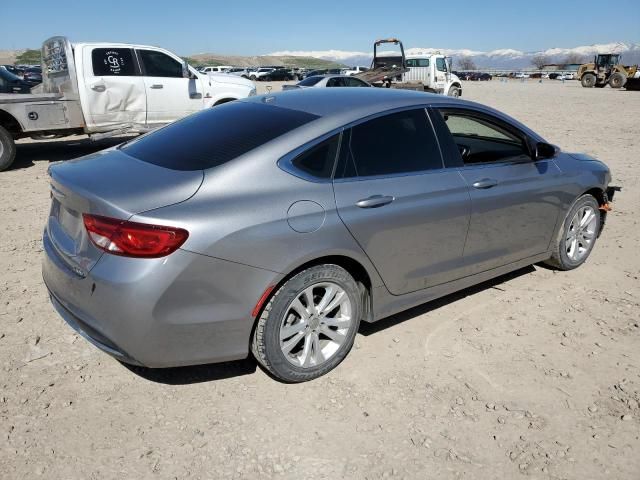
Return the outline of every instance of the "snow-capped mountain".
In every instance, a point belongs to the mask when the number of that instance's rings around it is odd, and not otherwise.
[[[428,54],[437,52],[454,57],[454,66],[455,59],[464,56],[471,57],[476,65],[480,68],[487,68],[516,69],[530,67],[532,58],[537,55],[544,55],[548,57],[550,63],[562,62],[569,56],[578,57],[585,61],[589,60],[598,53],[622,53],[624,64],[635,64],[640,63],[640,43],[631,43],[613,42],[605,44],[598,44],[568,48],[552,48],[540,51],[528,52],[512,49],[499,49],[487,52],[470,49],[427,48],[413,47],[405,49],[406,55]],[[371,63],[372,53],[335,50],[328,50],[324,51],[285,51],[275,52],[269,55],[286,56],[306,56],[335,61],[349,65],[367,65]]]

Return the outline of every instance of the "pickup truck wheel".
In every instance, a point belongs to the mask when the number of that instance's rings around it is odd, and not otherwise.
[[[14,140],[11,134],[4,128],[0,125],[0,171],[4,171],[10,167],[14,161],[16,152],[16,148]]]
[[[250,78],[250,80],[255,81],[256,81],[257,77],[255,75],[251,75]]]
[[[256,325],[252,340],[252,352],[259,363],[274,376],[283,381],[291,383],[312,380],[325,374],[341,363],[352,347],[359,325],[361,313],[361,297],[358,286],[352,276],[342,267],[332,264],[325,264],[311,267],[295,275],[280,287],[264,308]]]
[[[592,195],[586,194],[577,199],[568,212],[556,239],[552,256],[546,263],[560,270],[570,270],[578,267],[585,262],[593,249],[600,231],[601,219],[598,202]]]
[[[451,86],[449,90],[447,95],[452,97],[456,98],[460,96],[460,90],[459,88],[455,86]]]

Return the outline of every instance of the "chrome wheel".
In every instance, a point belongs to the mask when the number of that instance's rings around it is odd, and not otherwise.
[[[597,234],[596,230],[598,223],[597,217],[598,213],[592,206],[585,206],[578,209],[572,220],[566,234],[565,243],[566,253],[569,259],[575,262],[582,260],[589,252],[592,247]]]
[[[351,302],[345,290],[337,284],[332,282],[322,282],[310,286],[299,292],[287,308],[281,323],[279,335],[281,350],[288,362],[296,366],[306,368],[315,367],[324,363],[334,356],[347,339],[349,330],[353,323]]]

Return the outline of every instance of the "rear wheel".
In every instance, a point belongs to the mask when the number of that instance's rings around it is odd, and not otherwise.
[[[352,346],[360,322],[361,306],[359,289],[353,277],[344,269],[336,265],[326,264],[309,268],[289,279],[273,296],[265,307],[257,323],[252,340],[252,351],[259,363],[276,377],[287,382],[303,382],[322,376],[337,366],[346,357]]]
[[[577,199],[566,216],[557,238],[555,247],[551,259],[546,263],[561,270],[570,270],[576,268],[584,263],[593,249],[599,232],[601,220],[598,203],[592,195],[586,194]]]
[[[609,85],[613,88],[622,88],[626,82],[626,77],[622,74],[620,72],[616,72],[611,75],[611,76],[609,80]]]
[[[0,171],[3,171],[9,168],[12,164],[15,158],[16,148],[14,140],[11,134],[4,128],[0,125]]]
[[[593,88],[595,85],[597,80],[596,76],[592,73],[587,73],[582,76],[581,83],[583,87],[588,88]]]
[[[449,90],[447,95],[456,98],[460,96],[460,90],[459,88],[455,86],[451,86]]]

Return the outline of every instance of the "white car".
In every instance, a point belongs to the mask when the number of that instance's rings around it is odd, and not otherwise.
[[[575,78],[575,74],[571,72],[568,72],[563,75],[563,76],[565,80],[574,80]]]
[[[368,67],[360,66],[355,66],[350,68],[341,70],[341,74],[349,76],[354,75],[365,72],[369,69]]]
[[[260,67],[262,68],[258,68],[255,72],[251,72],[250,79],[253,80],[258,80],[266,76],[270,73],[276,69],[273,67]]]
[[[200,69],[200,72],[205,74],[214,73],[225,73],[234,67],[230,66],[208,66]]]
[[[518,73],[516,73],[515,78],[519,79],[523,79],[530,78],[530,76],[528,73],[520,72]]]

